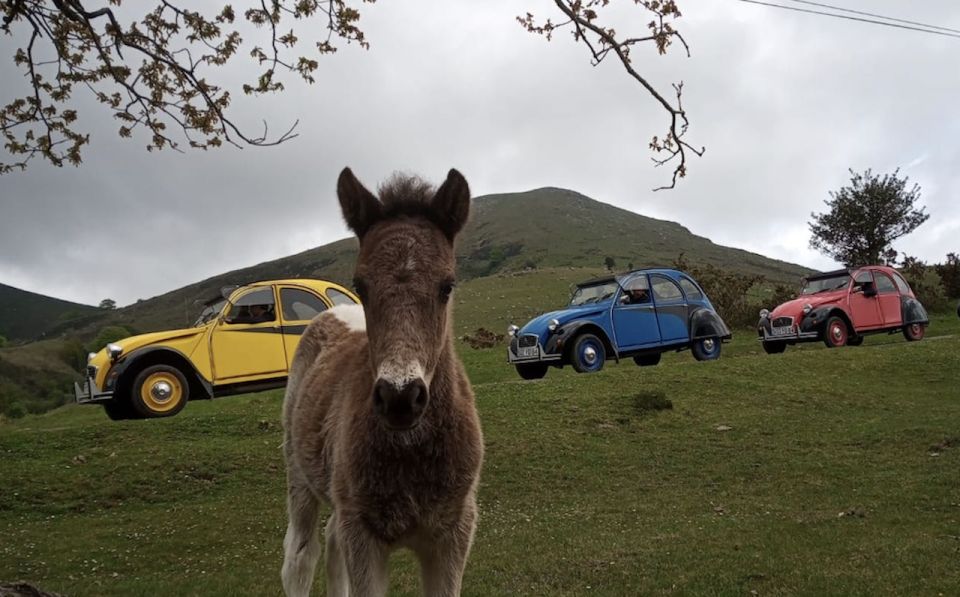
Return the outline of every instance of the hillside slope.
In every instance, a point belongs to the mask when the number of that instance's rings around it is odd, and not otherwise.
[[[691,263],[707,263],[749,274],[761,274],[776,282],[794,282],[810,269],[745,251],[717,245],[676,223],[647,217],[594,200],[573,191],[555,188],[543,188],[526,192],[483,196],[474,200],[471,218],[458,244],[458,268],[461,279],[473,279],[498,273],[533,268],[567,267],[586,268],[602,267],[606,257],[613,257],[619,270],[635,267],[669,265],[682,252]],[[198,302],[216,295],[223,286],[242,284],[257,280],[299,277],[319,277],[349,285],[356,256],[357,240],[347,238],[290,256],[222,274],[124,308],[111,315],[111,319],[145,331],[189,324],[200,310]]]
[[[0,284],[0,334],[11,341],[36,339],[50,330],[66,323],[81,324],[88,320],[102,315],[102,311],[92,306],[75,303],[39,294]]]

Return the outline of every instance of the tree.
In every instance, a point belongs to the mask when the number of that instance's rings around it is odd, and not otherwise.
[[[604,264],[607,270],[612,271],[616,266],[616,262],[614,258],[610,256],[606,256],[604,260]]]
[[[105,298],[99,303],[98,308],[106,310],[112,310],[116,308],[116,303],[113,299]]]
[[[0,174],[23,169],[37,155],[58,166],[82,163],[81,149],[89,143],[89,135],[78,129],[78,111],[72,107],[75,91],[90,92],[118,121],[118,134],[126,139],[143,133],[149,139],[147,149],[215,148],[224,145],[275,145],[295,137],[296,121],[279,135],[271,135],[266,124],[259,134],[243,131],[230,117],[231,90],[217,78],[219,68],[238,55],[248,54],[256,64],[254,75],[239,88],[250,96],[284,91],[284,74],[313,84],[319,57],[337,52],[339,42],[370,46],[360,26],[359,5],[376,0],[242,0],[237,10],[229,4],[212,9],[197,9],[189,0],[156,0],[149,2],[111,0],[0,0],[0,30],[21,40],[13,62],[23,70],[27,86],[25,93],[0,109],[0,132],[14,162],[0,162]],[[634,0],[635,4],[652,15],[647,36],[620,35],[599,16],[611,0],[553,0],[563,19],[538,24],[530,13],[516,18],[528,31],[551,38],[555,31],[569,28],[575,40],[589,48],[594,65],[614,55],[632,77],[665,109],[671,121],[666,135],[653,137],[650,145],[656,165],[675,164],[670,189],[686,172],[687,153],[703,154],[683,139],[689,123],[681,102],[683,82],[674,85],[675,100],[668,100],[634,69],[630,51],[637,44],[652,43],[662,55],[676,38],[690,54],[688,46],[673,24],[681,15],[675,0]],[[240,37],[240,26],[251,26],[264,34],[253,43]],[[300,27],[323,31],[301,39],[294,29]]]
[[[95,352],[100,350],[105,346],[110,343],[116,342],[132,335],[131,330],[125,327],[113,325],[107,326],[101,329],[97,336],[88,346],[90,352]]]
[[[915,184],[908,189],[908,177],[899,177],[899,168],[891,174],[880,176],[868,169],[862,174],[851,171],[851,184],[829,194],[832,199],[827,201],[828,212],[820,214],[811,213],[812,220],[809,224],[811,234],[810,247],[816,249],[849,267],[879,263],[883,260],[892,264],[897,255],[891,246],[893,241],[911,232],[929,218],[922,207],[915,209],[914,205],[920,196],[920,187]]]

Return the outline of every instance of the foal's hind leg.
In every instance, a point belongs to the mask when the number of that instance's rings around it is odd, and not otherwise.
[[[282,571],[282,580],[285,593],[289,597],[308,597],[313,582],[316,564],[320,555],[320,544],[318,536],[318,520],[319,502],[306,486],[291,484],[288,490],[288,512],[289,522],[284,541],[284,561]]]

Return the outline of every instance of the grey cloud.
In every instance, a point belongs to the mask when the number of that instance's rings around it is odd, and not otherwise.
[[[684,103],[691,117],[690,141],[708,146],[704,158],[690,158],[689,175],[674,191],[650,192],[669,179],[670,170],[652,168],[646,142],[666,129],[666,115],[614,62],[591,68],[585,50],[563,34],[550,43],[524,32],[513,20],[519,9],[549,15],[550,2],[433,2],[364,5],[370,52],[351,47],[322,60],[317,85],[290,84],[285,94],[254,100],[236,94],[232,113],[254,131],[265,117],[275,132],[299,117],[299,138],[276,148],[147,154],[144,139],[119,140],[114,122],[87,101],[81,106],[94,138],[81,168],[56,169],[36,162],[26,174],[0,177],[0,282],[90,303],[109,295],[123,304],[158,294],[219,272],[286,255],[346,236],[332,188],[338,171],[347,164],[371,187],[398,168],[438,181],[451,166],[463,170],[476,194],[523,190],[545,185],[564,186],[641,213],[677,221],[715,241],[818,267],[833,265],[807,248],[806,220],[848,178],[847,167],[885,171],[898,167],[922,186],[931,221],[896,247],[930,260],[957,248],[960,218],[957,134],[960,121],[953,112],[960,81],[953,63],[960,41],[773,10],[735,2],[687,3],[681,25],[694,54],[689,60],[676,48],[665,58],[647,50],[636,54],[637,65],[662,90],[681,78],[685,83]],[[947,1],[927,3],[910,18],[960,26],[960,7]],[[902,3],[862,1],[849,7],[902,16]],[[642,29],[646,20],[626,10],[618,29]],[[9,81],[14,66],[0,61],[0,76]],[[11,55],[12,43],[0,37],[0,55]],[[233,82],[242,79],[240,68],[224,74]]]

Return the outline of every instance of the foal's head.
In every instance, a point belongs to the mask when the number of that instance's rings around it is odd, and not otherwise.
[[[455,281],[454,239],[468,218],[470,195],[467,182],[459,172],[450,169],[447,179],[436,191],[419,179],[396,176],[381,187],[379,200],[362,185],[347,167],[338,179],[338,196],[346,222],[356,233],[361,243],[355,274],[355,288],[363,303],[369,341],[371,362],[376,376],[372,398],[375,410],[393,429],[408,429],[418,422],[430,399],[429,388],[442,352],[447,348],[449,301]]]

